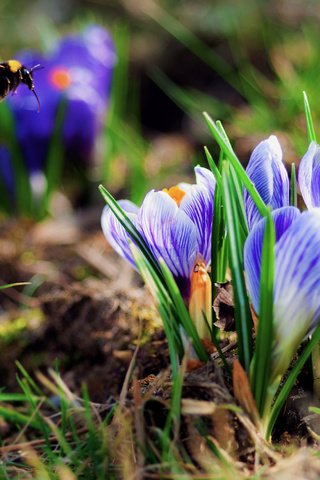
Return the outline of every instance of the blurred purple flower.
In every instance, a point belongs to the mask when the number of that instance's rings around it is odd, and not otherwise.
[[[247,174],[254,184],[263,201],[274,209],[287,206],[289,205],[289,180],[288,175],[282,160],[282,150],[276,136],[272,135],[268,139],[261,142],[256,146],[251,155],[246,171]],[[256,222],[260,220],[261,216],[255,204],[246,189],[244,189],[244,199],[247,218],[249,229],[252,229]]]
[[[294,353],[305,336],[310,333],[320,321],[320,208],[301,213],[295,207],[285,207],[272,213],[274,220],[276,232],[274,290],[274,315],[275,343],[273,353],[273,376],[282,375],[288,367]],[[249,292],[255,310],[259,314],[261,252],[266,219],[262,219],[251,231],[245,243],[244,256],[244,262]]]
[[[44,68],[35,73],[35,87],[41,103],[41,110],[38,114],[33,93],[21,85],[16,94],[8,100],[15,119],[17,137],[21,147],[29,173],[43,169],[55,123],[57,111],[60,102],[65,99],[67,103],[66,112],[63,127],[63,141],[67,157],[73,160],[87,163],[92,157],[96,138],[101,130],[107,106],[113,68],[116,58],[114,47],[109,34],[102,28],[98,26],[91,26],[79,35],[71,35],[62,39],[53,52],[45,57],[30,53],[24,53],[16,56],[22,63],[30,66],[40,63]]]
[[[196,258],[199,253],[207,266],[211,259],[211,237],[215,180],[211,171],[199,166],[195,167],[196,185],[183,184],[161,191],[152,190],[146,196],[140,208],[125,199],[119,202],[143,237],[156,259],[162,258],[174,276],[184,298],[188,299],[190,291],[190,280]],[[111,245],[117,252],[134,266],[135,265],[128,242],[130,238],[107,205],[103,211],[101,220],[103,232]]]
[[[14,193],[15,185],[14,174],[9,151],[6,147],[0,145],[0,180],[4,183],[0,185],[0,188],[5,188],[6,191],[11,197]]]

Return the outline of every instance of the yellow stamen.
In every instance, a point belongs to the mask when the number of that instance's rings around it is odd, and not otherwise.
[[[211,280],[207,272],[203,257],[199,254],[196,259],[191,277],[189,312],[199,335],[200,339],[204,339],[211,340],[210,332],[207,323],[208,323],[211,328],[212,316]]]
[[[186,193],[186,192],[182,190],[179,186],[173,186],[168,189],[164,188],[163,191],[169,195],[176,203],[179,206],[182,200]]]
[[[68,88],[70,86],[71,82],[71,77],[69,73],[66,69],[60,68],[56,68],[51,72],[50,76],[50,80],[53,85],[58,89],[60,90],[64,90]]]

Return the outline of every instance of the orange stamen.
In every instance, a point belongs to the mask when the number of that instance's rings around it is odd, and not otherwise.
[[[54,86],[55,87],[60,90],[64,90],[68,88],[70,86],[71,82],[71,77],[69,73],[66,69],[60,68],[56,68],[51,72],[50,79],[51,82]]]
[[[186,192],[182,190],[179,186],[173,186],[168,189],[164,188],[163,191],[169,195],[176,203],[179,206],[186,193]]]

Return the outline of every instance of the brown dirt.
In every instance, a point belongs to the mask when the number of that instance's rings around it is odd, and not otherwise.
[[[89,214],[57,220],[49,220],[39,225],[34,225],[30,222],[12,221],[3,221],[0,230],[0,267],[2,283],[29,281],[41,284],[32,297],[24,296],[22,286],[0,292],[0,323],[13,322],[19,317],[33,318],[33,311],[43,319],[37,322],[28,321],[25,329],[13,339],[6,341],[0,338],[0,372],[3,384],[9,391],[16,387],[16,360],[22,363],[29,373],[58,365],[65,381],[72,391],[78,392],[82,383],[86,383],[93,401],[102,402],[108,398],[119,395],[127,369],[140,338],[142,343],[137,358],[138,373],[141,378],[158,372],[168,364],[167,348],[156,312],[148,294],[133,270],[110,249],[100,230],[98,210]]]

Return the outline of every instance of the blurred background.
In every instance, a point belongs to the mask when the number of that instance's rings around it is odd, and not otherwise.
[[[266,1],[258,0],[236,1],[140,0],[32,1],[2,1],[0,8],[1,31],[0,36],[2,61],[16,57],[30,67],[39,62],[44,66],[43,70],[34,72],[35,87],[41,102],[41,112],[37,113],[36,101],[24,85],[20,86],[16,95],[3,102],[0,109],[0,161],[2,165],[2,182],[8,194],[0,197],[2,209],[8,213],[23,213],[40,219],[50,213],[50,202],[54,191],[59,190],[73,207],[102,204],[96,186],[103,182],[117,197],[129,196],[139,203],[148,189],[167,186],[190,174],[193,164],[205,163],[202,146],[206,144],[214,150],[201,114],[206,110],[213,118],[222,120],[240,158],[246,164],[252,147],[261,139],[275,133],[279,135],[287,163],[298,162],[307,147],[302,91],[307,91],[316,127],[320,112],[318,99],[320,65],[319,32],[320,5],[316,0],[300,1]],[[114,42],[114,59],[109,65],[111,85],[105,84],[104,93],[98,86],[97,95],[102,100],[91,105],[91,110],[99,113],[99,128],[95,128],[94,138],[85,158],[79,160],[77,151],[63,140],[64,116],[68,114],[68,87],[62,86],[67,92],[56,105],[54,122],[48,127],[46,147],[37,167],[30,167],[41,147],[43,119],[47,118],[46,106],[53,93],[43,86],[52,65],[63,50],[63,42],[72,35],[81,36],[84,43],[90,44],[84,33],[91,25],[98,25],[108,31]],[[92,128],[76,115],[71,121],[82,131]],[[84,61],[93,77],[98,77],[94,64]],[[81,131],[75,139],[84,158]],[[44,172],[46,180],[33,176],[34,170]],[[19,178],[15,188],[9,185],[11,177]],[[82,91],[90,82],[83,77]],[[14,163],[13,173],[8,172],[8,164]],[[75,63],[65,55],[66,65]],[[95,49],[99,53],[99,40]],[[27,179],[31,186],[24,186]]]

